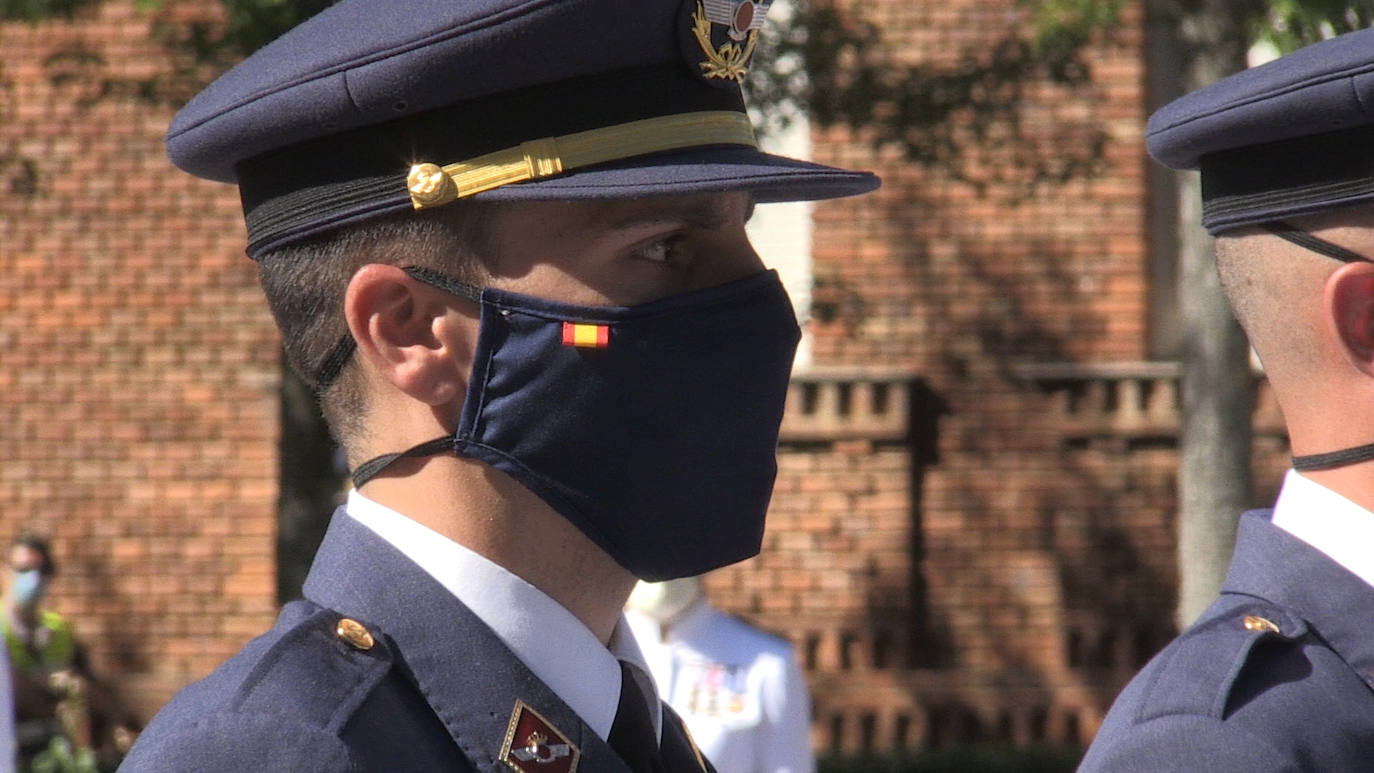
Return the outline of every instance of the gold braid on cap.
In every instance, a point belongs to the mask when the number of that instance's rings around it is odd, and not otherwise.
[[[747,115],[732,111],[701,111],[646,119],[559,136],[532,140],[513,147],[443,166],[432,163],[416,163],[406,178],[413,208],[417,210],[443,205],[459,199],[506,185],[552,176],[584,167],[649,154],[699,146],[727,144],[757,147],[757,141]]]

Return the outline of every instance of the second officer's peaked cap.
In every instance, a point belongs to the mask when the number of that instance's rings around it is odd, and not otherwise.
[[[167,133],[168,154],[177,166],[197,176],[240,185],[252,256],[352,223],[383,215],[444,205],[457,199],[536,200],[615,198],[744,190],[763,202],[820,199],[860,194],[878,187],[876,176],[767,154],[758,150],[740,92],[770,0],[343,0],[283,35],[216,80],[181,110]]]
[[[1260,66],[1243,71],[1168,103],[1150,118],[1146,134],[1149,151],[1159,162],[1176,169],[1200,169],[1203,192],[1203,224],[1213,233],[1346,206],[1374,201],[1374,29],[1365,29],[1317,43]]]

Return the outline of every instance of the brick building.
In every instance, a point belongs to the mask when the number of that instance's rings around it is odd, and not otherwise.
[[[973,182],[872,146],[862,131],[814,128],[810,151],[818,160],[881,171],[886,185],[876,196],[817,205],[811,212],[809,360],[795,376],[780,454],[780,474],[763,555],[709,578],[716,602],[796,642],[813,685],[817,749],[885,749],[977,740],[1086,742],[1122,681],[1173,633],[1176,366],[1167,359],[1168,259],[1151,230],[1151,174],[1141,138],[1150,99],[1144,24],[1134,8],[1115,35],[1092,49],[1092,85],[1078,91],[1041,83],[1024,93],[1021,130],[1048,149],[1076,140],[1065,127],[1091,124],[1106,138],[1098,175],[1027,191],[1020,179]],[[247,259],[236,192],[177,172],[164,159],[161,138],[174,110],[157,84],[180,71],[156,32],[186,10],[175,3],[152,17],[127,0],[107,0],[67,21],[0,24],[0,501],[0,538],[28,529],[51,534],[62,571],[51,603],[73,617],[98,666],[146,713],[269,625],[276,608],[275,538],[281,474],[279,361],[274,329]],[[1021,23],[1015,0],[871,0],[845,9],[870,19],[898,58],[914,65],[949,63],[986,47]],[[1257,502],[1275,488],[1287,451],[1275,408],[1262,396],[1256,424]],[[1006,160],[991,143],[971,164],[991,168]]]

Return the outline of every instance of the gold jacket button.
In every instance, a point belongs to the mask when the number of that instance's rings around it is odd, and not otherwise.
[[[343,618],[338,621],[335,631],[337,637],[355,649],[362,651],[370,650],[375,644],[375,640],[371,633],[360,623],[350,618]]]
[[[1280,628],[1274,622],[1266,618],[1252,615],[1247,615],[1243,620],[1243,624],[1246,629],[1251,631],[1280,633]]]

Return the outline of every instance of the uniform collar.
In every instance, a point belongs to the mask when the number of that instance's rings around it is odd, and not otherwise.
[[[1374,542],[1374,514],[1343,496],[1293,470],[1288,470],[1274,509],[1273,524],[1304,541],[1374,587],[1374,554],[1369,548]]]
[[[1374,593],[1369,584],[1316,549],[1273,523],[1269,511],[1252,511],[1242,516],[1237,532],[1236,547],[1230,568],[1222,587],[1223,593],[1240,594],[1259,598],[1288,609],[1308,622],[1343,660],[1351,665],[1366,683],[1374,687],[1374,618]]]
[[[355,490],[351,491],[346,506],[347,514],[384,539],[433,578],[484,622],[524,665],[584,720],[604,740],[612,727],[620,693],[619,660],[626,660],[646,675],[649,669],[623,617],[616,625],[607,647],[567,609],[530,583],[470,549],[369,498]],[[661,732],[662,712],[651,678],[636,679],[648,700],[655,729]]]
[[[581,753],[580,769],[620,773],[632,771],[601,736],[522,662],[475,614],[397,548],[341,509],[334,516],[306,580],[303,595],[314,603],[360,622],[386,643],[394,654],[397,675],[411,682],[476,770],[508,769],[501,756],[513,722],[531,708],[559,737],[548,740],[568,744]]]

